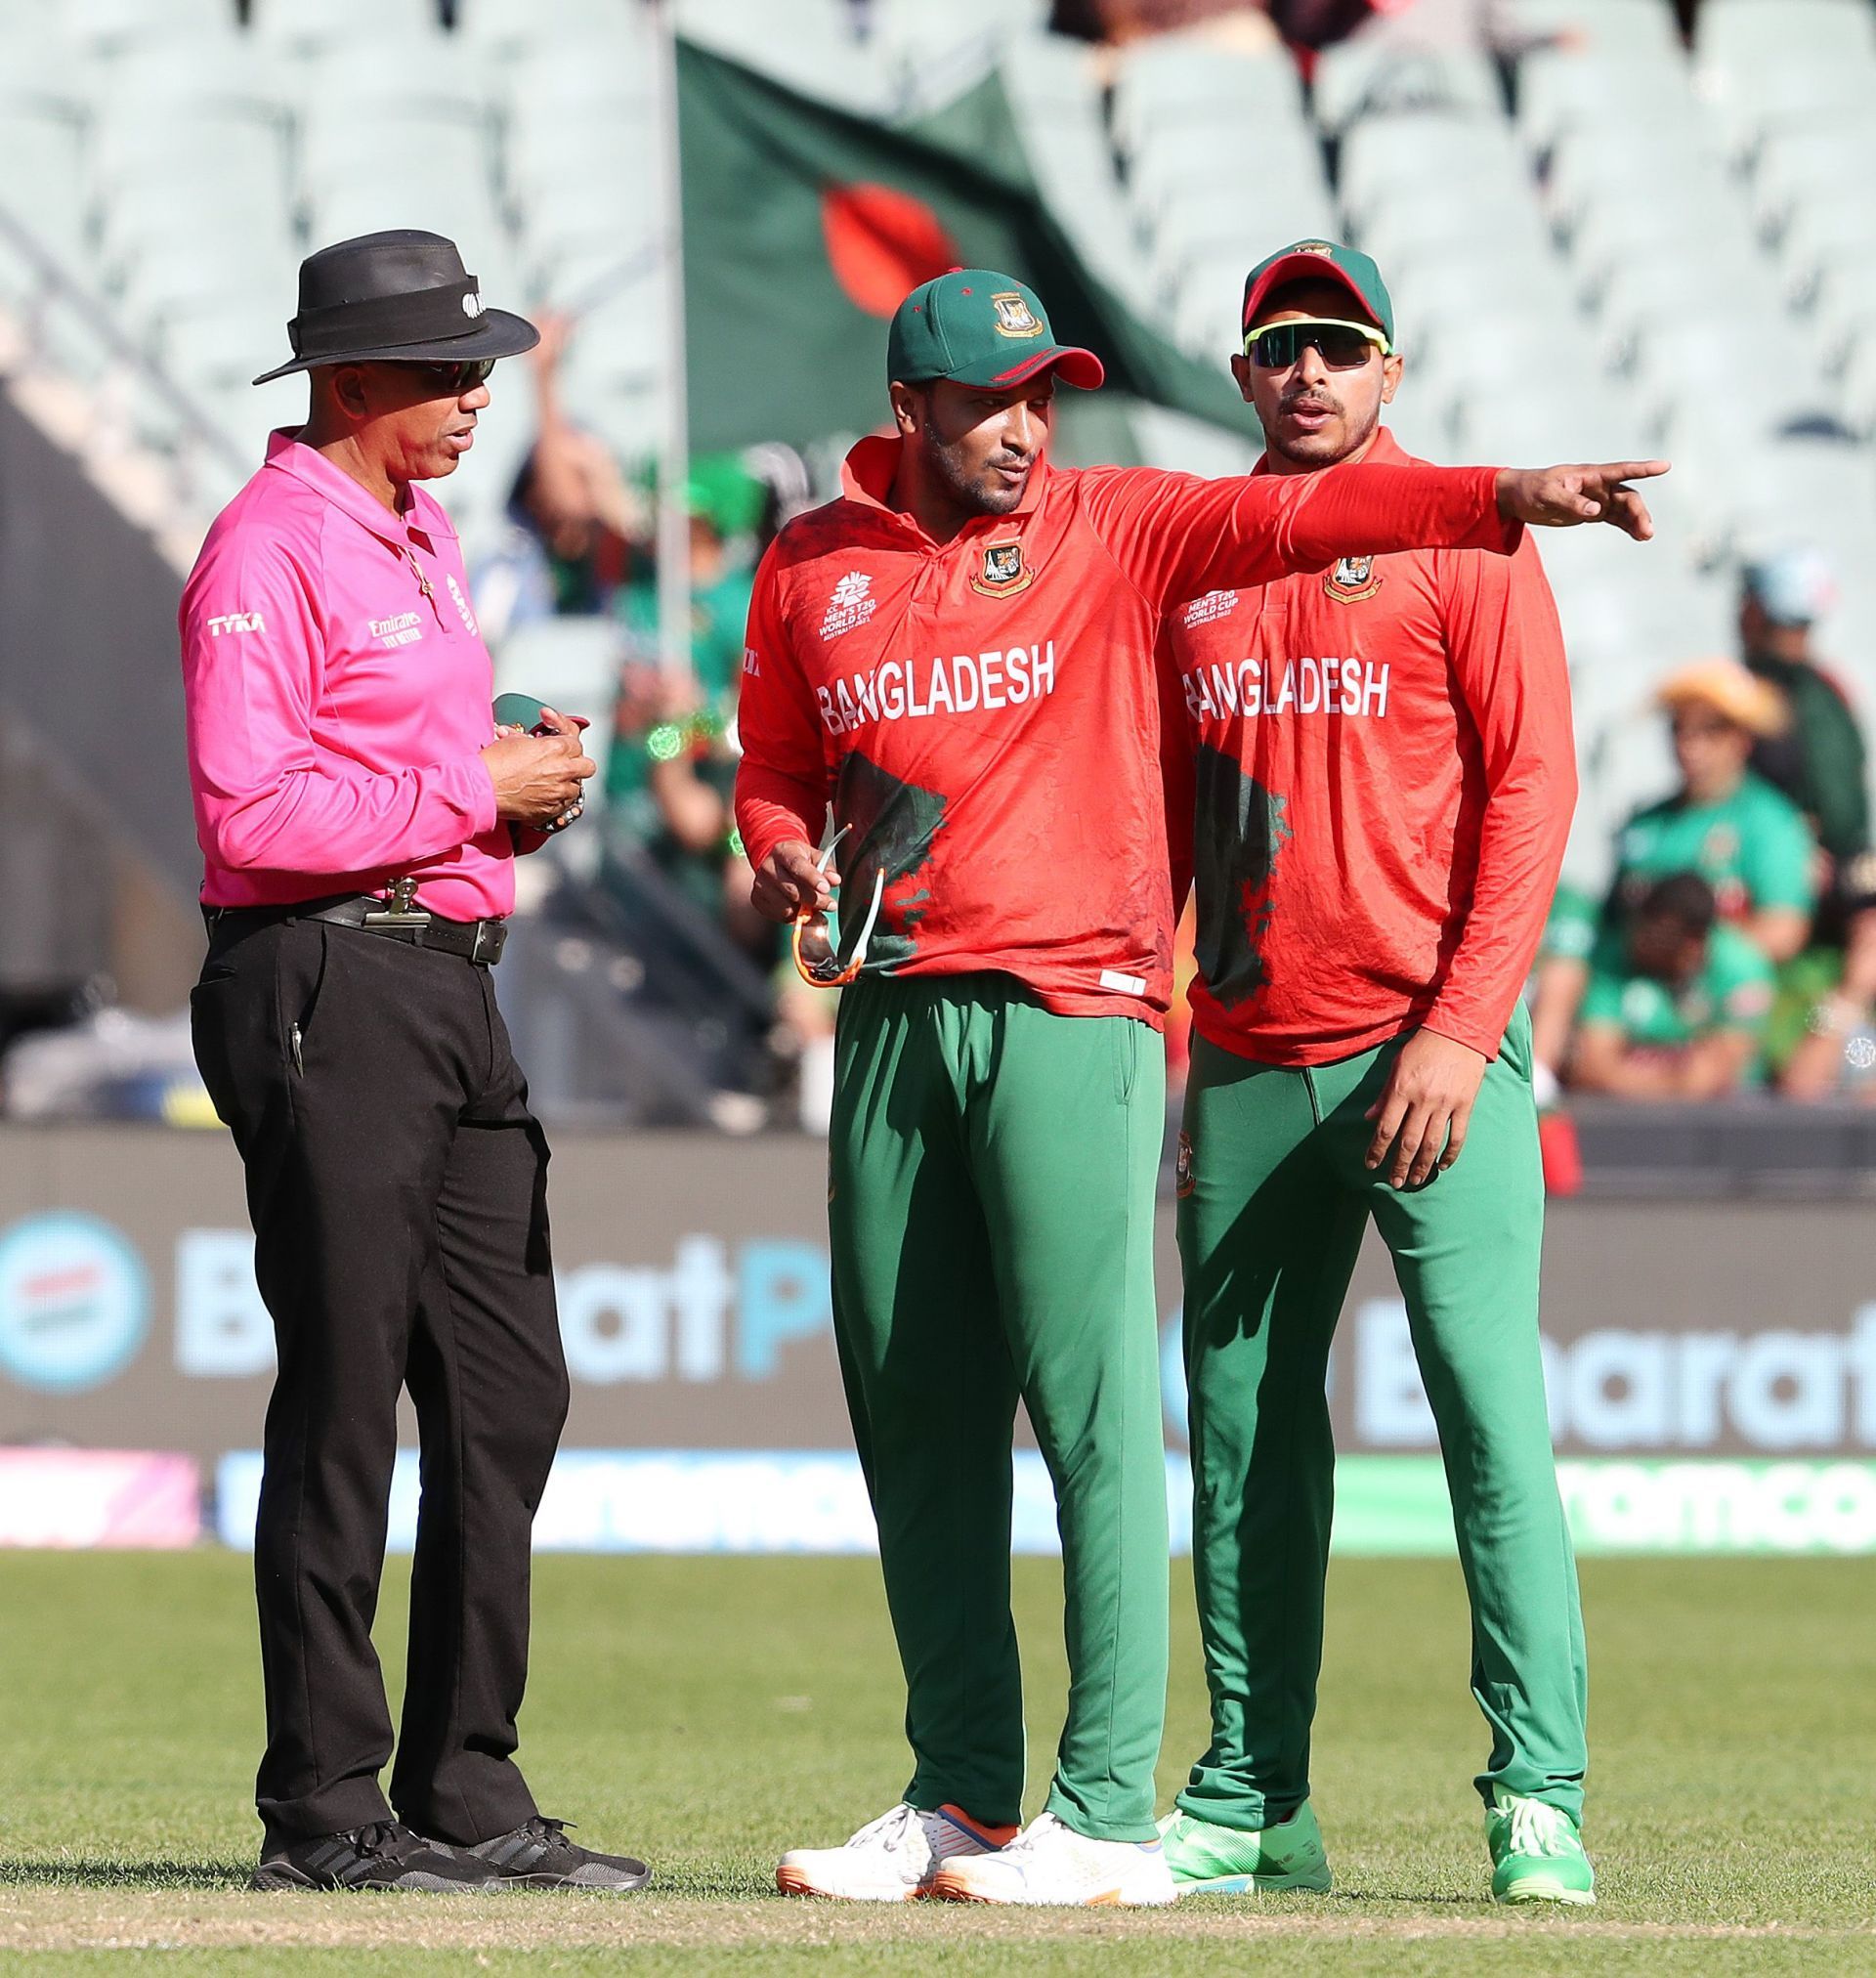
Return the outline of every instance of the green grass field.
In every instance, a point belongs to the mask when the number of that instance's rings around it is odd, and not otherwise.
[[[134,1962],[219,1971],[1002,1972],[1682,1973],[1876,1973],[1876,1568],[1866,1561],[1593,1562],[1584,1570],[1594,1664],[1591,1842],[1600,1872],[1601,1905],[1587,1915],[1504,1913],[1489,1905],[1472,1773],[1483,1739],[1465,1688],[1467,1630],[1456,1567],[1442,1562],[1339,1563],[1314,1776],[1339,1885],[1329,1897],[1192,1902],[1160,1914],[990,1912],[921,1904],[883,1912],[780,1899],[770,1892],[773,1859],[787,1844],[834,1840],[892,1802],[906,1776],[897,1671],[871,1561],[544,1559],[537,1569],[535,1665],[522,1753],[544,1810],[579,1821],[582,1839],[643,1850],[660,1877],[647,1897],[253,1897],[241,1888],[259,1834],[248,1804],[260,1715],[245,1559],[210,1551],[169,1557],[0,1555],[0,1962],[86,1970]],[[1056,1568],[1022,1562],[1017,1596],[1031,1677],[1032,1798],[1042,1790],[1063,1693]],[[1174,1679],[1163,1789],[1169,1796],[1204,1733],[1189,1574],[1175,1578]],[[380,1635],[393,1664],[401,1652],[401,1598],[389,1591]]]

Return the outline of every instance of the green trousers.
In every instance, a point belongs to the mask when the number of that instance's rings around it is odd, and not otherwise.
[[[917,1765],[905,1798],[922,1810],[951,1802],[987,1824],[1020,1820],[1025,1747],[1018,1651],[1009,1604],[1013,1421],[1021,1398],[1054,1484],[1064,1565],[1069,1700],[1047,1810],[1089,1837],[1142,1841],[1154,1837],[1154,1770],[1163,1730],[1168,1656],[1167,1507],[1152,1258],[1155,1182],[1166,1108],[1163,1040],[1130,1017],[1070,1018],[1046,1012],[1006,975],[946,977],[862,980],[844,993],[838,1022],[829,1186],[834,1325],[854,1432],[876,1518],[885,1587],[908,1688],[907,1732]]]
[[[1178,1208],[1194,1490],[1195,1573],[1213,1712],[1212,1743],[1178,1802],[1202,1819],[1246,1830],[1284,1820],[1306,1797],[1333,1502],[1333,1446],[1325,1385],[1331,1341],[1370,1216],[1389,1248],[1439,1438],[1472,1619],[1471,1688],[1493,1738],[1480,1793],[1499,1784],[1580,1816],[1586,1763],[1586,1658],[1573,1554],[1556,1481],[1537,1331],[1543,1189],[1530,1074],[1530,1022],[1521,1008],[1482,1084],[1460,1160],[1417,1190],[1397,1193],[1362,1165],[1374,1127],[1364,1116],[1386,1082],[1398,1043],[1330,1065],[1298,1070],[1257,1064],[1197,1041],[1184,1103],[1190,1173]]]

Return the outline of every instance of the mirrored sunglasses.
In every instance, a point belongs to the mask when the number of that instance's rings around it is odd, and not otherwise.
[[[869,911],[845,961],[841,960],[837,895],[829,910],[806,908],[797,913],[791,927],[791,952],[799,975],[813,987],[839,988],[855,980],[864,968],[870,939],[881,908],[885,874],[883,867],[877,871]],[[816,870],[825,875],[840,840],[849,829],[843,826],[817,858]]]
[[[1315,348],[1326,366],[1332,369],[1356,368],[1366,364],[1373,353],[1386,351],[1387,337],[1376,326],[1336,320],[1300,320],[1267,325],[1246,334],[1245,353],[1259,368],[1286,368],[1298,363],[1304,348]]]

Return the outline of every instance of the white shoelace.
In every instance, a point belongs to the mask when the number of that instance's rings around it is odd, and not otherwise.
[[[847,1847],[877,1846],[888,1852],[896,1852],[906,1847],[917,1834],[930,1841],[923,1826],[924,1816],[909,1805],[903,1803],[865,1826],[850,1837]]]
[[[1041,1815],[1002,1851],[1001,1859],[1014,1861],[1017,1865],[1040,1852],[1043,1843],[1070,1830],[1052,1814],[1045,1812]]]
[[[1569,1851],[1565,1843],[1568,1837],[1567,1822],[1561,1812],[1546,1803],[1520,1798],[1514,1804],[1511,1814],[1511,1851],[1517,1855],[1546,1857],[1562,1855]]]

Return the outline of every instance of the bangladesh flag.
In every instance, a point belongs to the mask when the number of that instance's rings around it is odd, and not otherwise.
[[[892,129],[813,101],[719,56],[680,40],[678,69],[691,449],[696,452],[732,449],[768,439],[802,446],[837,433],[873,431],[886,419],[885,329],[893,309],[913,286],[957,265],[987,267],[1013,275],[1041,294],[1059,341],[1090,347],[1105,363],[1109,387],[1256,438],[1258,427],[1223,367],[1201,365],[1144,322],[1086,269],[1046,208],[1011,132],[1015,118],[995,76],[951,109],[914,127]]]

